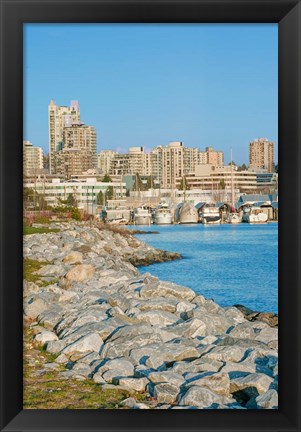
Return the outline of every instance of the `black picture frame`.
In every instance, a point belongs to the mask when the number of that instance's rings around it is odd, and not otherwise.
[[[0,0],[1,8],[1,125],[0,169],[1,181],[1,234],[0,238],[1,258],[1,380],[0,430],[5,431],[115,431],[220,431],[276,431],[291,432],[300,431],[300,377],[300,243],[300,201],[301,131],[300,127],[301,111],[300,88],[301,54],[301,1],[291,0],[178,0],[151,1],[109,0],[63,0],[59,1],[41,0]],[[279,149],[280,171],[279,262],[279,309],[280,337],[279,410],[117,410],[23,410],[22,403],[22,197],[23,55],[23,23],[42,23],[57,22],[100,22],[205,23],[258,23],[267,22],[278,23],[279,29]]]

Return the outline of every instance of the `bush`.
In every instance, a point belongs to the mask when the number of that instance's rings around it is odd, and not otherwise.
[[[71,213],[72,220],[73,219],[79,221],[81,220],[81,216],[80,212],[78,208],[72,208]]]
[[[45,216],[44,216],[38,215],[40,216],[34,216],[34,223],[37,223],[46,224],[50,223],[50,221],[49,217]]]

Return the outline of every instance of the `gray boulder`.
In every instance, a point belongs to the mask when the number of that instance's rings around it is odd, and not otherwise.
[[[145,362],[146,366],[152,367],[152,368],[156,369],[160,367],[166,363],[172,363],[176,361],[187,359],[191,359],[198,358],[199,354],[195,347],[187,346],[182,346],[184,345],[168,342],[163,345],[164,346],[159,347],[151,353],[149,355]]]
[[[232,399],[228,399],[221,395],[216,394],[206,387],[192,386],[188,390],[179,400],[179,405],[195,406],[201,409],[210,408],[217,408],[217,405],[223,405],[228,402],[232,402]]]
[[[100,336],[96,333],[91,333],[84,336],[83,336],[63,349],[62,353],[66,355],[82,354],[83,353],[95,352],[99,353],[103,344],[103,341]]]
[[[44,330],[36,335],[34,340],[38,343],[43,345],[47,342],[55,340],[58,340],[58,336],[53,332],[48,330]]]
[[[243,358],[245,356],[246,348],[244,348],[237,346],[216,346],[208,352],[203,355],[201,359],[211,359],[219,361],[229,362],[240,362]]]
[[[155,310],[159,311],[159,310],[168,312],[172,313],[176,312],[177,308],[177,300],[172,298],[157,297],[157,298],[146,300],[138,303],[137,306],[141,311],[148,311]]]
[[[129,389],[130,391],[141,392],[145,391],[146,386],[148,383],[149,382],[147,378],[135,378],[128,377],[124,378],[119,378],[119,385]]]
[[[184,385],[185,381],[185,380],[182,375],[176,373],[172,371],[161,371],[157,372],[152,372],[148,374],[148,378],[151,382],[155,384],[162,383],[169,383],[178,388],[180,388],[183,383]]]
[[[271,389],[266,392],[260,395],[256,398],[256,402],[257,406],[263,409],[278,409],[278,393],[275,389]]]
[[[30,297],[26,299],[25,299],[23,308],[25,316],[28,318],[32,319],[36,319],[40,314],[48,309],[49,305],[46,301],[41,298],[37,297]]]
[[[159,383],[161,384],[156,384],[154,388],[154,396],[157,400],[160,403],[167,404],[171,404],[175,402],[179,393],[179,387],[169,383]]]
[[[229,332],[232,337],[237,338],[254,339],[255,337],[255,333],[253,328],[250,324],[250,323],[246,321],[238,324]]]
[[[98,373],[102,373],[102,376],[106,382],[112,383],[114,380],[118,380],[123,377],[134,377],[134,366],[130,361],[125,358],[119,358],[117,359],[109,360],[97,370]]]
[[[231,380],[230,385],[230,391],[232,394],[239,391],[243,391],[250,397],[256,397],[268,391],[270,387],[273,382],[273,378],[261,373],[253,373],[246,376],[238,378]]]
[[[143,322],[158,326],[163,327],[174,324],[179,321],[179,318],[175,315],[169,312],[160,310],[149,310],[151,311],[147,311],[141,312],[137,315],[135,317],[139,322]]]
[[[140,289],[140,297],[145,299],[149,298],[160,297],[158,296],[167,297],[171,297],[183,300],[191,301],[196,295],[194,291],[188,288],[175,284],[171,282],[163,281],[158,282],[160,283],[154,283],[148,284]]]
[[[186,387],[187,388],[194,386],[208,387],[212,392],[222,395],[229,396],[230,392],[230,381],[228,373],[204,373],[201,375],[199,375],[199,378],[196,377],[187,384]]]

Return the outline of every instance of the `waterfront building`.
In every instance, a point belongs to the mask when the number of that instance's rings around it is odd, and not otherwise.
[[[77,203],[77,207],[88,212],[88,213],[95,214],[97,203],[97,195],[101,192],[105,195],[111,186],[115,200],[126,196],[126,185],[122,182],[102,182],[97,180],[97,178],[75,179],[65,180],[58,178],[46,179],[42,176],[40,176],[33,181],[24,181],[24,187],[32,189],[44,198],[50,206],[57,206],[61,205],[61,200],[66,200],[71,193]]]
[[[211,190],[213,195],[219,195],[223,194],[223,191],[231,191],[232,182],[234,188],[242,191],[251,191],[257,189],[257,180],[255,172],[231,170],[231,166],[217,167],[213,165],[207,165],[197,165],[195,168],[195,173],[191,174],[185,176],[186,181],[189,189],[198,189]],[[178,177],[176,180],[176,186],[179,190],[182,181],[182,177]],[[220,199],[216,199],[218,201],[222,201]]]
[[[80,110],[78,101],[75,100],[71,101],[70,106],[60,106],[56,105],[54,100],[51,101],[48,107],[48,117],[49,139],[49,165],[50,173],[56,173],[55,155],[57,151],[62,150],[63,146],[63,132],[64,128],[72,126],[72,123],[80,121]]]
[[[266,172],[272,173],[274,170],[274,143],[269,141],[267,138],[259,138],[254,140],[249,143],[249,159],[250,169],[257,169],[261,170],[264,169],[268,171]]]
[[[38,172],[38,171],[43,169],[43,151],[41,147],[34,147],[32,143],[28,140],[24,140],[23,143],[23,171],[24,175],[28,175],[33,174]]]
[[[278,173],[273,172],[273,173],[260,171],[256,171],[256,176],[257,184],[258,188],[264,189],[268,189],[272,191],[274,191],[278,189]]]

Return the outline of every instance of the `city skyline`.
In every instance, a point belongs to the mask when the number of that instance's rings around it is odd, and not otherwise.
[[[78,99],[81,107],[81,120],[86,124],[94,126],[97,132],[97,152],[107,149],[126,153],[130,146],[143,146],[147,152],[156,145],[165,145],[171,141],[183,141],[187,147],[197,147],[201,149],[211,146],[224,152],[226,164],[230,159],[230,148],[233,148],[233,159],[237,164],[248,163],[248,144],[256,138],[265,137],[275,143],[275,163],[278,163],[277,148],[278,139],[277,86],[277,24],[254,25],[210,24],[187,25],[181,24],[148,25],[130,24],[94,25],[26,24],[25,28],[24,95],[24,138],[41,147],[48,154],[48,131],[47,108],[51,98],[59,105],[69,105],[71,100]]]

